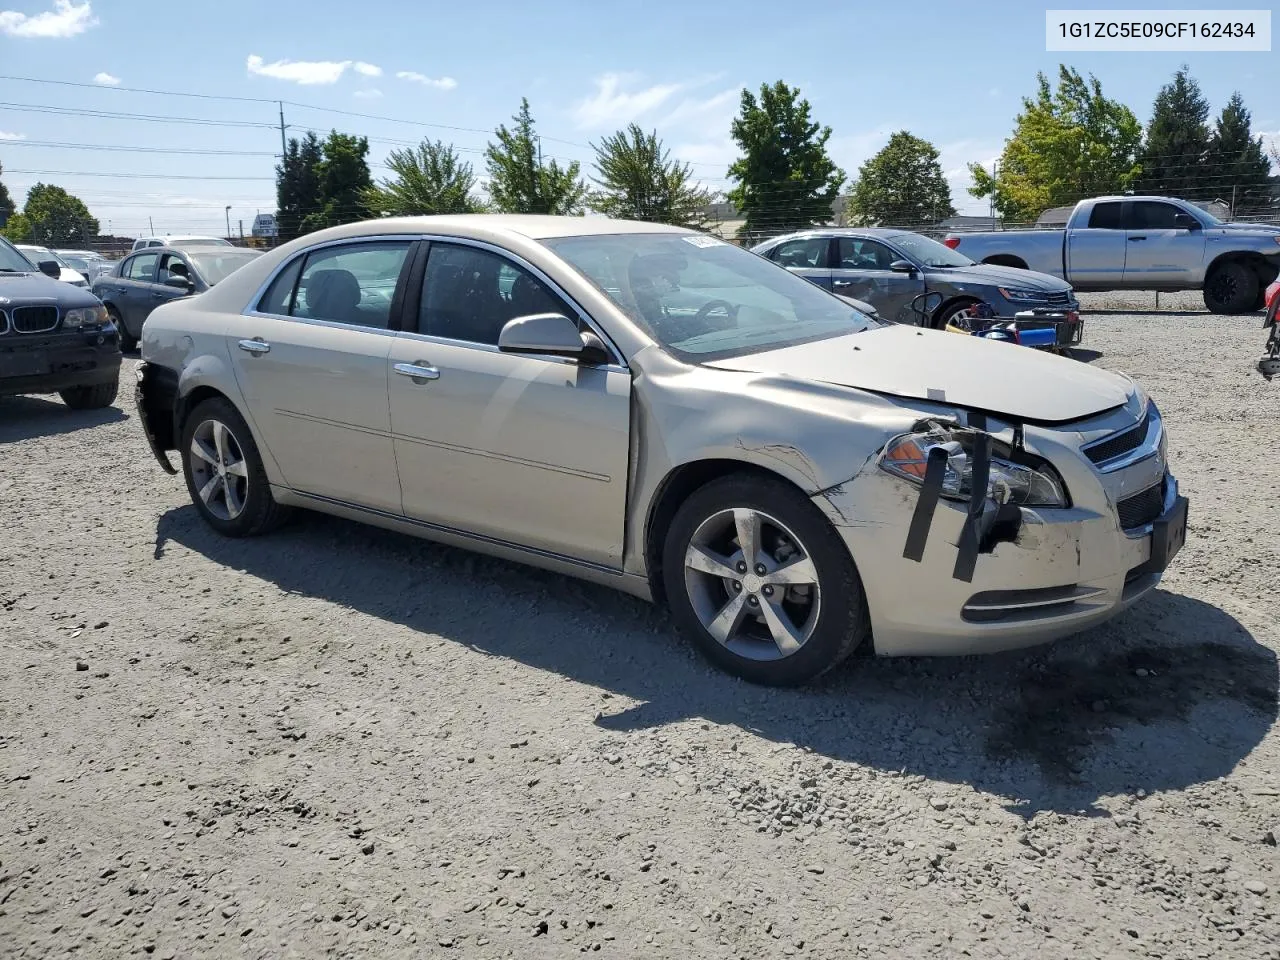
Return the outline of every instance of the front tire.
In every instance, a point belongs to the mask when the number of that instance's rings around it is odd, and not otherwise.
[[[118,394],[118,380],[112,380],[101,384],[73,387],[59,392],[59,396],[68,407],[74,410],[86,410],[103,408],[113,404]]]
[[[264,533],[278,525],[287,515],[287,511],[274,500],[259,451],[246,422],[233,405],[225,399],[217,397],[200,402],[188,415],[183,425],[181,450],[184,476],[193,502],[203,519],[222,535],[239,538]]]
[[[811,681],[841,663],[870,633],[864,590],[847,548],[823,513],[798,491],[776,478],[751,474],[734,474],[711,482],[694,492],[679,508],[667,532],[663,555],[663,576],[666,595],[677,627],[708,659],[727,672],[756,684],[790,687]]]
[[[1207,277],[1203,295],[1206,306],[1211,312],[1219,314],[1240,314],[1255,309],[1254,304],[1259,292],[1260,281],[1256,273],[1241,261],[1229,261],[1218,266]]]
[[[130,335],[119,312],[113,306],[108,306],[107,309],[109,317],[117,329],[121,351],[125,353],[130,353],[138,349],[138,340]]]

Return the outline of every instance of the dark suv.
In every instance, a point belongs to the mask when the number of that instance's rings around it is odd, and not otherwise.
[[[54,261],[42,261],[36,266],[4,239],[0,237],[0,396],[57,392],[68,406],[76,410],[109,406],[117,396],[121,355],[118,333],[101,301],[91,293],[59,280],[60,266]]]

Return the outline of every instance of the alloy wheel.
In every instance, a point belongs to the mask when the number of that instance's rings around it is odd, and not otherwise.
[[[234,520],[243,512],[248,494],[248,468],[239,442],[229,427],[217,419],[207,419],[198,424],[193,433],[189,454],[192,478],[201,501],[213,516],[223,520]]]

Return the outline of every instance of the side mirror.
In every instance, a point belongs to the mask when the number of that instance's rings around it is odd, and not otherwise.
[[[894,272],[914,274],[916,270],[915,266],[910,261],[904,260],[898,260],[891,263],[889,269]]]
[[[178,276],[170,276],[162,283],[165,286],[182,290],[188,292],[194,290],[194,285],[191,280]]]
[[[1193,231],[1200,229],[1200,223],[1195,218],[1188,214],[1179,212],[1174,215],[1174,227],[1178,229],[1185,229]]]
[[[61,273],[61,268],[57,261],[51,260],[43,260],[38,262],[37,267],[40,272],[53,279],[60,279]]]
[[[580,333],[577,324],[566,316],[555,313],[529,315],[515,318],[507,322],[500,332],[498,346],[501,352],[561,356],[581,359],[585,349],[584,335]]]

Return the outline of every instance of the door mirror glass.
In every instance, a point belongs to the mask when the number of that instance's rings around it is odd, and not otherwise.
[[[507,322],[500,332],[498,346],[501,351],[512,353],[544,354],[557,356],[580,357],[583,353],[586,345],[576,323],[564,315],[556,313],[545,313],[517,317]]]
[[[54,279],[59,279],[61,275],[61,269],[57,261],[51,260],[40,260],[37,265],[40,272]]]
[[[894,260],[889,267],[891,271],[903,273],[915,273],[915,267],[910,261],[904,260]]]

